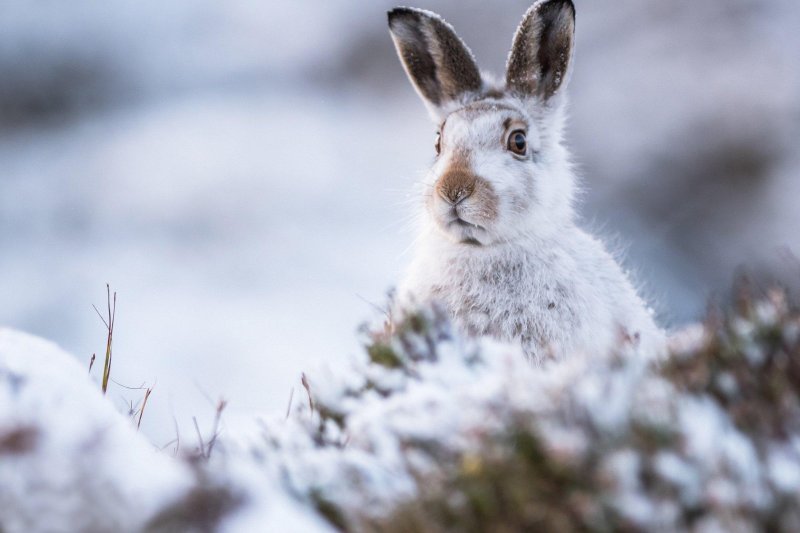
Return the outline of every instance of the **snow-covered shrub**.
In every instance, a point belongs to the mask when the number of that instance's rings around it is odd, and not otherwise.
[[[348,366],[312,372],[302,380],[309,393],[287,417],[264,423],[253,434],[221,434],[213,453],[174,458],[149,448],[123,416],[117,414],[73,360],[50,344],[7,330],[0,330],[0,529],[7,531],[42,530],[255,531],[265,530],[322,531],[726,531],[800,531],[800,312],[778,291],[761,298],[746,298],[727,315],[716,313],[703,324],[674,336],[670,355],[658,360],[643,358],[627,343],[611,356],[577,357],[539,367],[530,364],[516,347],[459,336],[441,310],[427,307],[390,322],[378,332],[365,331],[365,351]]]
[[[349,370],[337,370],[308,381],[313,414],[302,408],[285,427],[268,429],[270,449],[262,455],[278,470],[292,492],[315,506],[337,528],[356,531],[455,531],[692,530],[711,531],[797,530],[800,525],[800,314],[777,291],[762,300],[745,302],[727,316],[711,317],[702,327],[677,335],[669,358],[647,361],[625,345],[612,357],[576,358],[542,368],[531,367],[514,348],[458,338],[443,314],[432,308],[412,314],[368,339],[365,359]]]

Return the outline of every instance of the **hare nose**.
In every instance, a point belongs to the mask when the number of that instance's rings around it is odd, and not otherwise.
[[[437,191],[440,197],[453,206],[455,206],[467,199],[474,193],[476,178],[469,173],[461,171],[450,171],[441,177],[437,186]]]
[[[456,206],[468,198],[472,193],[472,191],[460,189],[458,190],[439,191],[440,196],[448,203],[453,206]]]

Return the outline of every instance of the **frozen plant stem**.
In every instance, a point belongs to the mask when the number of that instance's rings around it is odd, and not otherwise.
[[[227,406],[227,401],[221,398],[218,402],[216,407],[212,430],[210,438],[206,441],[203,437],[196,418],[193,416],[192,418],[198,439],[199,449],[199,457],[205,460],[209,460],[220,432],[220,425],[223,412]]]
[[[210,457],[218,436],[219,434],[219,427],[221,420],[222,414],[227,405],[227,401],[221,398],[218,403],[216,409],[213,427],[212,435],[208,443],[206,451],[206,459],[208,460]]]
[[[301,382],[306,391],[308,398],[309,407],[311,412],[314,413],[314,402],[309,382],[305,373],[301,373]]]
[[[197,435],[200,453],[200,456],[204,458],[206,456],[204,440],[197,421],[196,417],[193,416],[192,418]]]
[[[105,395],[110,377],[112,353],[112,344],[115,318],[116,300],[117,295],[114,291],[112,299],[109,283],[106,284],[107,292],[107,320],[102,316],[96,306],[93,307],[105,325],[107,330],[107,341],[102,380],[102,391]]]
[[[143,414],[149,397],[152,391],[152,388],[147,388],[146,390],[141,408],[139,410],[139,414],[137,424],[137,432],[141,425]]]

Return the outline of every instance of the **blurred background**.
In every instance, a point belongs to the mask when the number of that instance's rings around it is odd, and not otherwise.
[[[105,282],[119,293],[112,377],[127,386],[156,385],[141,427],[156,444],[193,436],[191,416],[209,425],[217,397],[229,399],[228,423],[253,413],[284,410],[294,387],[294,400],[302,399],[297,376],[321,361],[342,365],[359,347],[358,324],[373,317],[408,260],[413,185],[433,157],[434,130],[397,60],[385,24],[390,1],[270,2],[191,0],[121,2],[4,0],[0,5],[0,322],[56,341],[88,365],[91,354],[105,351],[105,328],[91,306],[105,306]],[[577,0],[576,66],[570,89],[572,113],[568,137],[584,181],[582,222],[619,250],[666,325],[675,327],[702,316],[710,296],[725,296],[738,269],[794,287],[800,282],[800,52],[800,5],[794,0],[620,0],[613,2]],[[501,73],[511,37],[529,1],[428,0],[418,5],[441,13],[470,45],[483,68]],[[139,393],[113,385],[108,394],[120,405],[139,399]]]

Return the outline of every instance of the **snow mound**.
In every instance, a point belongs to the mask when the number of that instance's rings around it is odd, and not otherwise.
[[[134,528],[166,499],[173,498],[190,483],[188,471],[181,465],[157,453],[103,397],[75,359],[49,342],[10,329],[0,329],[0,488],[0,514],[5,531],[94,531]]]
[[[326,531],[325,525],[298,510],[299,505],[274,483],[260,475],[256,481],[230,457],[215,476],[207,466],[185,458],[177,459],[156,449],[137,433],[132,423],[114,409],[74,358],[51,343],[17,331],[0,328],[0,532],[44,531],[55,532],[214,530],[255,531],[268,526],[295,527],[297,531]]]

